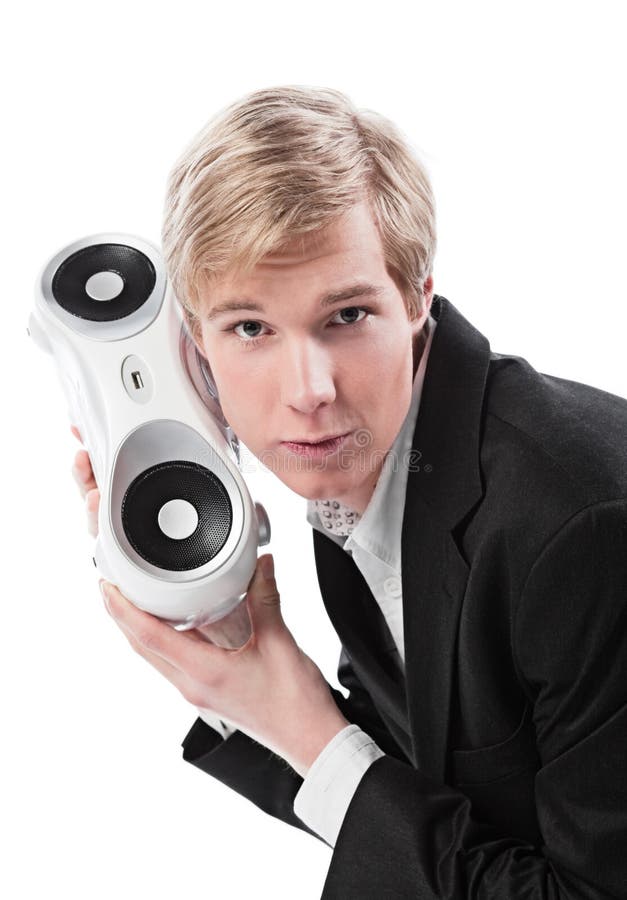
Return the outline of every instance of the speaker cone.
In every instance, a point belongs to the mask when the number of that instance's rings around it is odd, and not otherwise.
[[[143,559],[155,566],[173,571],[184,571],[200,567],[213,559],[225,544],[232,528],[232,507],[227,491],[218,477],[204,466],[190,461],[176,460],[156,464],[145,470],[133,480],[125,492],[121,508],[122,524],[129,543]]]
[[[69,313],[81,318],[98,322],[112,321],[126,317],[141,307],[150,297],[155,286],[156,274],[153,264],[145,254],[134,248],[123,244],[108,243],[89,246],[77,251],[63,261],[56,271],[52,280],[52,292],[58,304]]]

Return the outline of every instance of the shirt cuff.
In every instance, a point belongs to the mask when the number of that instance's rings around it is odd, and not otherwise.
[[[237,730],[237,728],[224,721],[215,713],[207,709],[197,707],[199,717],[209,726],[215,730],[225,739]]]
[[[323,749],[310,768],[294,800],[294,813],[333,848],[350,802],[362,777],[373,762],[385,754],[372,739],[355,724],[350,724],[337,734]]]

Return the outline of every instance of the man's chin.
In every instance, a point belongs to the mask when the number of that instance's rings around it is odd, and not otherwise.
[[[291,471],[285,469],[273,472],[291,491],[308,500],[332,499],[348,490],[350,486],[346,484],[346,477],[333,477],[328,473],[321,471],[316,472],[310,471]]]

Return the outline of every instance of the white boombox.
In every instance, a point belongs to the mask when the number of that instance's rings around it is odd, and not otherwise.
[[[117,585],[133,604],[167,621],[179,631],[221,620],[242,604],[256,565],[258,546],[269,543],[271,529],[263,506],[253,503],[239,469],[239,443],[222,413],[210,367],[193,342],[155,246],[127,234],[108,233],[83,238],[57,252],[44,267],[36,285],[35,305],[29,320],[29,333],[40,347],[53,355],[68,402],[71,422],[77,426],[90,457],[100,496],[94,563],[104,578]]]

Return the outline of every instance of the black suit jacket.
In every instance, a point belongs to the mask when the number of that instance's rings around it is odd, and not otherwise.
[[[367,770],[350,803],[331,860],[321,900],[387,900],[391,898],[569,898],[627,898],[627,401],[592,387],[539,373],[522,358],[491,353],[488,341],[444,298],[436,295],[431,311],[439,322],[432,343],[414,435],[402,529],[402,574],[406,677],[395,666],[389,633],[366,583],[350,557],[328,537],[314,530],[315,557],[322,598],[343,646],[337,677],[350,691],[348,699],[331,689],[345,716],[368,732],[386,753]],[[302,780],[283,760],[238,731],[226,741],[199,719],[184,740],[184,758],[251,799],[265,811],[307,831],[291,806]]]

